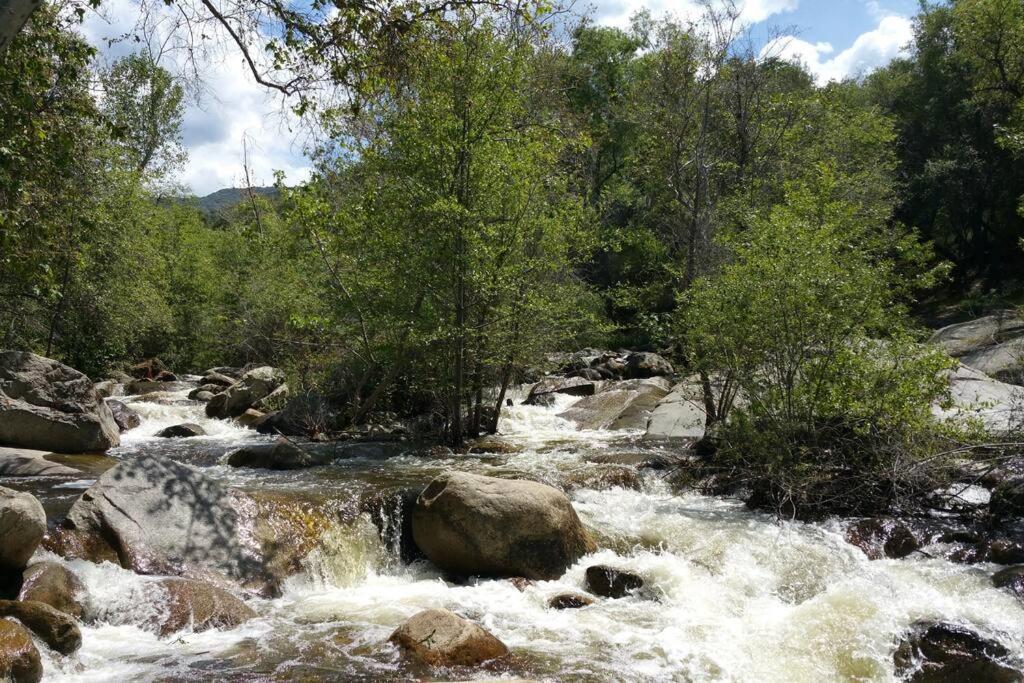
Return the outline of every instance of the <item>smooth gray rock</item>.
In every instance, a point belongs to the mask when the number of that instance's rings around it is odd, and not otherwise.
[[[261,444],[243,447],[229,454],[226,462],[233,467],[244,467],[277,470],[284,470],[301,469],[323,464],[322,460],[282,438],[271,444]]]
[[[46,531],[46,516],[43,507],[35,497],[28,493],[20,492],[4,487],[0,487],[0,570],[22,572],[41,541]]]
[[[707,416],[704,406],[703,391],[698,381],[689,381],[675,385],[670,393],[662,398],[651,413],[644,438],[651,440],[664,439],[676,439],[699,440],[705,435]]]
[[[558,416],[575,422],[579,429],[595,430],[600,429],[646,429],[650,416],[660,401],[670,393],[671,387],[669,382],[663,378],[629,380],[605,383],[597,394],[582,399]]]
[[[978,421],[987,429],[996,433],[1009,431],[1019,427],[1024,418],[1024,387],[1003,383],[965,365],[961,365],[949,373],[950,391],[953,405],[951,407],[933,406],[933,413],[938,419],[956,421]]]
[[[104,451],[119,444],[120,433],[110,410],[87,376],[63,364],[28,352],[0,351],[0,444],[67,453]]]
[[[953,357],[961,357],[1001,343],[1013,338],[1024,336],[1024,320],[1015,311],[1006,311],[1001,314],[987,316],[971,321],[946,326],[935,332],[929,340],[930,343],[938,345]]]
[[[27,449],[0,447],[0,476],[7,477],[65,476],[76,476],[82,473],[78,470],[48,459],[52,453]]]

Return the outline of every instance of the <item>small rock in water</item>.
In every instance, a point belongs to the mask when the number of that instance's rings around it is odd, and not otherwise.
[[[867,518],[858,521],[849,526],[846,533],[846,541],[858,547],[872,560],[880,559],[884,557],[896,559],[908,556],[919,548],[920,544],[912,532],[903,524],[893,519]]]
[[[587,568],[585,575],[588,590],[597,595],[610,598],[621,598],[643,587],[644,581],[640,576],[624,570],[620,570],[606,565],[596,565]]]
[[[311,467],[321,463],[309,453],[283,438],[279,438],[274,444],[262,444],[244,447],[229,454],[227,464],[233,467],[246,467],[277,470],[290,470]]]
[[[513,577],[509,580],[515,588],[521,592],[523,592],[530,586],[534,585],[534,581],[531,580],[524,577]]]
[[[14,617],[28,628],[53,650],[66,655],[73,653],[81,647],[82,635],[73,618],[69,615],[41,602],[0,600],[0,617]]]
[[[43,672],[40,654],[34,643],[28,630],[19,624],[5,619],[0,619],[0,680],[9,681],[16,683],[36,683],[41,680]]]
[[[1024,601],[1024,564],[1019,566],[1009,567],[998,572],[992,576],[992,582],[995,587],[1007,589],[1022,601]]]
[[[960,625],[948,623],[919,623],[914,626],[912,632],[900,644],[893,655],[897,677],[910,683],[926,683],[983,681],[987,683],[1019,683],[1022,679],[1021,672],[1017,671],[1000,661],[1008,656],[1009,651],[998,642],[985,638]]]
[[[594,603],[593,599],[584,595],[573,593],[563,593],[552,597],[548,602],[548,606],[554,609],[572,609],[585,607]]]
[[[141,424],[141,416],[135,411],[127,407],[127,405],[121,401],[117,400],[107,400],[107,405],[110,409],[116,424],[120,432],[123,433],[137,427]]]
[[[194,633],[214,628],[233,628],[257,616],[251,608],[239,599],[224,589],[199,581],[177,578],[169,578],[159,581],[159,586],[167,594],[167,609],[157,626],[161,637],[190,627]]]
[[[502,642],[480,626],[446,610],[433,609],[420,612],[409,619],[396,629],[388,640],[397,646],[408,656],[430,666],[472,666],[507,655],[509,650]]]
[[[82,618],[84,612],[81,597],[85,592],[85,587],[76,575],[64,566],[55,562],[39,562],[28,567],[23,574],[23,583],[17,600],[41,602],[78,619]]]
[[[200,436],[204,436],[206,433],[202,427],[193,423],[186,423],[168,427],[158,432],[155,436],[165,438],[186,438]]]

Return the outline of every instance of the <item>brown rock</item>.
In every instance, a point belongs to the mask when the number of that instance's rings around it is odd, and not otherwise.
[[[41,541],[46,530],[46,518],[44,509],[38,500],[30,494],[0,487],[0,570],[20,572],[25,567]]]
[[[23,601],[34,601],[46,604],[77,619],[81,619],[83,615],[83,608],[80,598],[85,592],[85,587],[75,574],[62,565],[54,562],[39,562],[28,567],[23,574],[23,581],[18,600]]]
[[[893,519],[873,518],[867,518],[858,521],[849,526],[846,533],[846,541],[864,551],[868,558],[873,560],[885,557],[895,559],[906,557],[915,551],[920,547],[920,543],[907,526]]]
[[[1008,656],[1008,650],[999,643],[985,638],[960,625],[945,623],[932,624],[920,623],[914,626],[911,633],[901,642],[894,654],[894,661],[897,677],[911,683],[943,683],[981,681],[988,683],[1019,683],[1023,679],[1022,674],[1000,661]]]
[[[446,610],[432,609],[418,613],[399,626],[389,639],[408,656],[430,666],[473,666],[508,654],[508,647],[483,628]]]
[[[81,633],[74,619],[69,615],[41,602],[33,601],[18,601],[0,600],[0,617],[14,617],[41,639],[53,650],[65,655],[73,653],[81,646],[82,640]]]
[[[160,587],[167,593],[168,609],[158,625],[161,637],[188,628],[195,632],[199,632],[213,628],[233,628],[258,615],[251,608],[235,596],[223,589],[200,581],[177,578],[169,578],[159,581]]]
[[[604,565],[596,565],[587,568],[585,575],[588,590],[599,596],[613,598],[621,598],[643,587],[644,582],[641,577],[633,573]]]
[[[22,625],[0,618],[0,679],[17,683],[36,683],[41,680],[43,672],[40,655],[29,633]]]
[[[593,604],[594,600],[587,596],[575,593],[559,594],[551,598],[548,603],[549,607],[556,609],[570,609],[581,608]]]

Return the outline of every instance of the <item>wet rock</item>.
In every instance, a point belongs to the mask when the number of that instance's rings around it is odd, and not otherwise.
[[[1024,543],[1019,542],[1006,539],[996,539],[989,543],[988,548],[988,560],[995,563],[1004,565],[1024,563]]]
[[[26,352],[0,351],[0,444],[65,453],[104,451],[119,444],[120,434],[111,412],[89,378],[77,371],[56,361]]]
[[[987,639],[960,625],[948,623],[919,623],[914,626],[911,632],[899,645],[893,655],[897,676],[912,683],[934,683],[960,681],[984,681],[988,683],[1019,683],[1022,679],[1021,673],[998,660],[1008,657],[1009,651],[996,641]]]
[[[878,518],[866,518],[853,523],[847,528],[846,535],[847,542],[858,547],[872,560],[887,558],[896,559],[906,557],[920,548],[921,543],[907,526],[894,519]]]
[[[227,629],[233,628],[257,616],[252,609],[238,598],[222,588],[204,582],[178,578],[169,578],[158,581],[160,589],[166,593],[167,609],[156,625],[161,636],[188,629],[194,632],[201,632],[212,628]]]
[[[43,671],[40,654],[33,641],[30,632],[19,624],[5,619],[0,619],[0,679],[17,683],[36,683],[41,680]]]
[[[269,396],[284,384],[284,374],[281,370],[268,366],[262,366],[246,372],[237,382],[218,396],[224,396],[223,400],[219,401],[215,399],[209,402],[206,409],[207,415],[211,417],[226,418],[236,417],[242,414],[261,400]]]
[[[66,556],[100,561],[114,557],[121,566],[143,574],[180,575],[192,569],[213,571],[238,580],[266,578],[265,567],[258,551],[243,543],[243,521],[234,508],[236,498],[217,482],[191,467],[172,460],[143,455],[121,463],[107,471],[73,504],[64,523],[61,545]]]
[[[266,418],[266,414],[254,409],[249,409],[244,413],[235,419],[236,423],[243,427],[254,429]]]
[[[33,601],[43,603],[59,611],[70,615],[78,619],[82,618],[84,611],[81,598],[85,593],[85,587],[75,574],[62,565],[54,562],[39,562],[28,567],[23,574],[23,582],[17,599],[21,601]]]
[[[138,427],[141,423],[141,416],[135,411],[129,408],[126,404],[121,401],[115,400],[108,400],[107,403],[119,432],[123,433],[130,430]]]
[[[526,405],[544,405],[541,401],[549,401],[554,399],[551,395],[560,393],[575,396],[591,396],[596,393],[597,385],[593,382],[581,377],[562,377],[553,376],[543,378],[532,387],[527,397],[523,402]],[[541,399],[546,396],[550,398]]]
[[[1000,517],[1010,517],[1024,515],[1024,477],[1019,476],[1003,480],[992,492],[990,503],[990,509],[993,515]]]
[[[645,583],[641,577],[631,572],[614,568],[606,565],[595,565],[587,568],[585,575],[585,581],[588,590],[596,595],[611,598],[620,598],[625,597],[630,593],[641,589]]]
[[[624,375],[628,379],[640,379],[669,376],[673,374],[672,364],[657,354],[648,352],[633,352],[626,358]]]
[[[46,515],[40,502],[31,494],[0,487],[0,571],[7,572],[15,571],[20,573],[25,567],[41,541],[46,530]]]
[[[527,588],[535,584],[533,580],[522,577],[513,577],[508,580],[515,588],[521,592],[524,592]]]
[[[669,394],[671,386],[664,378],[654,378],[607,383],[596,395],[583,398],[567,410],[559,414],[559,417],[575,422],[580,429],[646,429],[650,415],[661,400]]]
[[[548,606],[554,609],[570,609],[581,608],[593,604],[594,600],[587,596],[576,593],[564,593],[553,596],[548,602]]]
[[[1003,588],[1008,590],[1022,601],[1024,601],[1024,564],[1017,566],[1009,567],[998,572],[992,576],[992,584],[998,588]]]
[[[80,475],[80,471],[49,459],[56,454],[28,449],[0,447],[0,477],[70,476]]]
[[[431,561],[442,569],[461,575],[521,576],[533,579],[555,579],[581,556],[595,549],[595,544],[581,523],[567,497],[557,489],[531,481],[499,479],[462,472],[453,472],[436,477],[419,496],[413,515],[413,533],[416,544]]]
[[[156,433],[155,436],[163,438],[187,438],[191,437],[202,436],[206,434],[205,430],[199,425],[192,423],[183,423],[185,424],[174,425],[166,428]]]
[[[620,488],[639,491],[643,488],[637,469],[630,467],[610,467],[583,467],[568,473],[562,477],[561,486],[568,491],[583,489],[605,490],[613,488]]]
[[[81,647],[82,635],[74,619],[69,615],[41,602],[27,601],[0,600],[0,617],[14,617],[29,629],[53,650],[66,655],[71,654]]]
[[[412,518],[418,496],[424,486],[409,487],[376,491],[364,497],[360,503],[360,510],[368,514],[376,529],[383,545],[403,563],[409,563],[425,557],[416,545],[413,535]]]
[[[474,439],[467,442],[463,450],[467,453],[472,454],[486,454],[490,453],[503,454],[511,454],[520,452],[523,448],[518,445],[502,439],[492,436],[487,436]]]
[[[244,467],[277,470],[291,470],[312,467],[323,463],[322,459],[315,456],[285,439],[280,438],[272,444],[261,444],[244,447],[233,452],[228,455],[227,464],[233,467]]]
[[[483,628],[446,610],[432,609],[417,613],[396,629],[388,640],[397,646],[409,657],[428,666],[442,667],[459,666],[474,666],[486,661],[508,655],[508,647]]]

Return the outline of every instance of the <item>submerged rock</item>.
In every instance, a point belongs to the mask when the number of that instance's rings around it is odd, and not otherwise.
[[[0,351],[0,444],[65,453],[104,451],[119,444],[120,433],[110,410],[87,376],[56,361],[26,352]]]
[[[196,632],[204,631],[213,628],[233,628],[257,616],[256,612],[238,598],[224,589],[204,582],[178,578],[168,578],[158,581],[159,588],[166,594],[166,611],[162,613],[157,627],[160,635],[164,636],[186,629]]]
[[[163,438],[186,438],[200,436],[204,436],[206,433],[202,427],[193,423],[183,423],[185,424],[174,425],[166,428],[156,433],[155,436]]]
[[[520,576],[533,579],[553,579],[559,577],[576,560],[595,549],[595,545],[566,496],[552,487],[532,481],[500,479],[462,472],[453,472],[436,477],[419,496],[413,515],[413,535],[416,544],[433,563],[443,569],[461,575]]]
[[[71,654],[81,647],[82,637],[80,630],[71,616],[44,603],[35,601],[22,601],[0,600],[0,617],[14,617],[35,634],[53,650],[66,655]]]
[[[645,583],[641,577],[631,572],[614,568],[606,565],[595,565],[587,568],[585,575],[586,584],[589,591],[602,597],[615,598],[621,598],[642,588]]]
[[[907,556],[919,549],[921,545],[919,541],[907,526],[894,519],[866,518],[853,523],[846,529],[846,541],[858,547],[872,560],[887,558],[899,559]]]
[[[548,606],[554,609],[572,609],[581,608],[593,604],[594,600],[587,596],[576,593],[564,593],[553,596],[548,602]]]
[[[122,433],[138,427],[141,423],[141,416],[121,401],[117,400],[108,400],[106,403],[120,432]]]
[[[934,683],[958,681],[984,681],[988,683],[1020,683],[1023,674],[1000,661],[1009,655],[1009,651],[998,642],[985,638],[960,625],[948,623],[919,623],[914,626],[911,633],[900,643],[894,654],[894,660],[897,676],[912,683]]]
[[[11,681],[15,683],[36,683],[42,679],[43,671],[40,654],[33,641],[30,632],[20,624],[4,619],[0,619],[0,680]]]
[[[0,572],[21,572],[41,542],[46,531],[46,514],[40,502],[31,494],[0,487]]]
[[[59,611],[81,620],[84,610],[81,599],[85,592],[85,587],[76,575],[64,566],[54,562],[40,562],[30,566],[24,571],[22,584],[17,600],[44,603]]]
[[[481,627],[446,610],[432,609],[418,613],[399,626],[390,636],[389,641],[397,646],[408,656],[426,665],[439,667],[462,666],[473,666],[508,654],[508,648],[490,633]]]
[[[280,438],[272,444],[261,444],[243,447],[233,452],[228,455],[227,464],[233,467],[246,467],[276,470],[287,470],[307,468],[322,464],[322,459],[315,456],[284,438]]]

